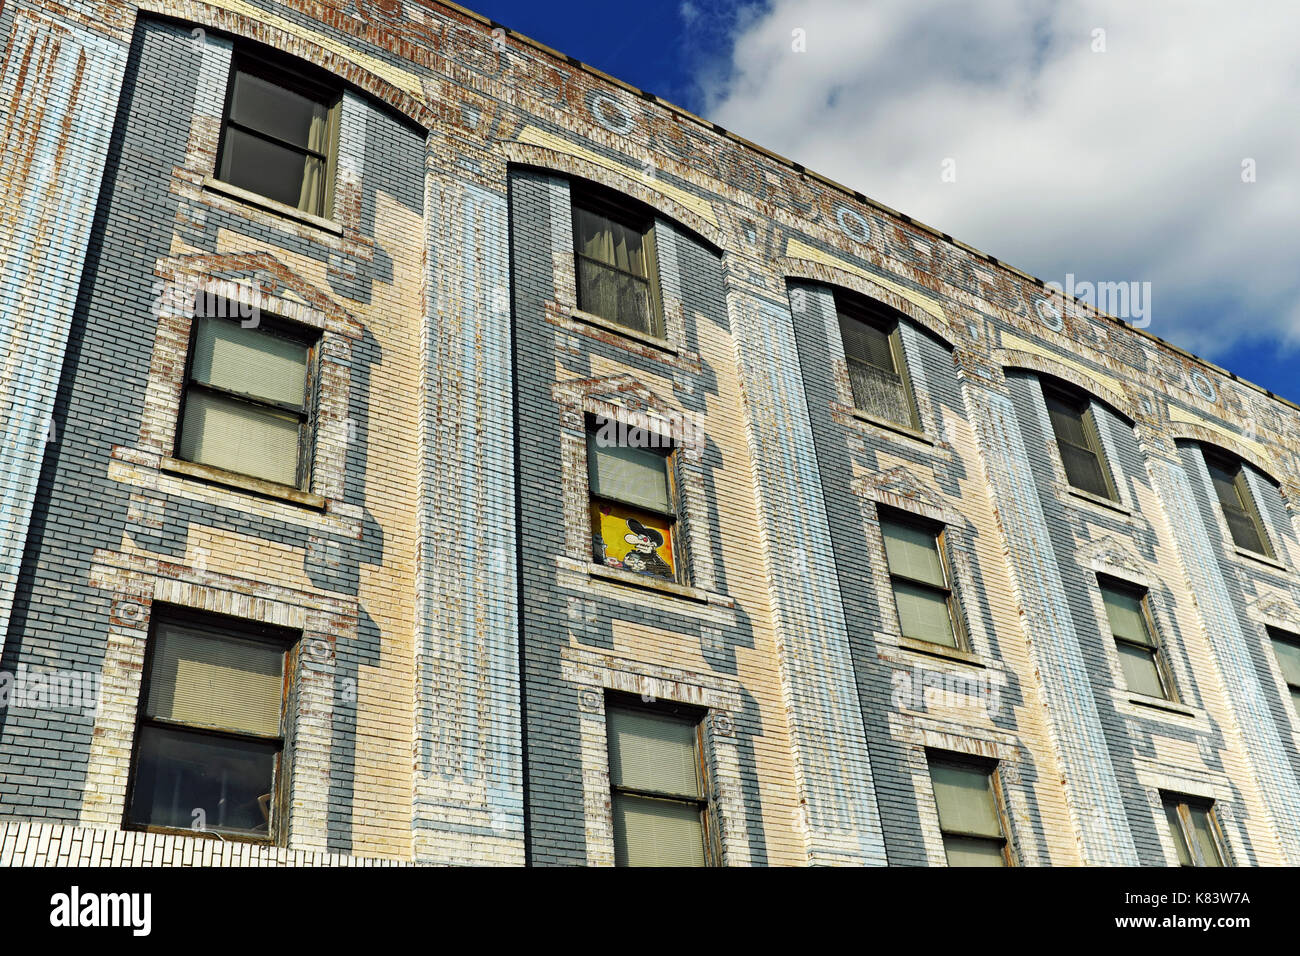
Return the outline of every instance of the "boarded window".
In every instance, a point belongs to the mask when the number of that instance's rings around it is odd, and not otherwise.
[[[183,414],[176,452],[183,459],[299,488],[307,479],[304,450],[308,440],[310,363],[311,345],[263,319],[256,328],[247,328],[231,319],[196,316]]]
[[[959,647],[955,610],[942,548],[941,532],[931,525],[890,513],[881,517],[881,528],[901,632],[906,637],[951,647]]]
[[[901,340],[897,320],[837,300],[837,312],[854,404],[858,410],[877,418],[909,427],[916,427],[917,419],[902,357]]]
[[[616,865],[624,866],[706,866],[710,860],[706,841],[708,800],[706,782],[701,759],[701,729],[699,716],[684,713],[675,708],[653,709],[610,702],[606,710]]]
[[[1207,452],[1205,458],[1207,468],[1231,536],[1237,547],[1271,557],[1272,553],[1250,490],[1242,462],[1228,457]]]
[[[1180,866],[1197,867],[1220,867],[1225,865],[1220,834],[1214,816],[1212,803],[1173,795],[1164,795],[1162,799],[1165,814]]]
[[[282,747],[288,634],[217,618],[162,617],[153,629],[131,786],[129,821],[134,826],[209,830],[270,839],[274,822],[276,785]]]
[[[1044,386],[1044,395],[1051,424],[1066,475],[1071,486],[1086,492],[1113,500],[1119,500],[1112,485],[1103,448],[1096,427],[1093,411],[1089,400],[1072,392]]]
[[[1006,866],[1008,862],[1007,842],[1002,824],[992,765],[968,762],[960,758],[932,754],[929,758],[929,768],[948,864],[952,866]]]
[[[1268,631],[1281,672],[1289,690],[1291,701],[1298,715],[1300,715],[1300,635],[1286,633],[1269,627]]]
[[[1172,699],[1171,686],[1154,633],[1144,590],[1114,582],[1102,581],[1101,589],[1111,631],[1114,638],[1127,688],[1131,691],[1153,697]]]
[[[573,217],[578,303],[580,309],[644,334],[662,339],[664,333],[657,289],[652,221],[601,197],[579,192],[574,197]]]
[[[590,513],[594,560],[599,564],[669,580],[678,580],[676,547],[677,511],[671,465],[671,448],[621,445],[606,442],[600,431],[592,429],[588,434],[588,463],[590,496]]]

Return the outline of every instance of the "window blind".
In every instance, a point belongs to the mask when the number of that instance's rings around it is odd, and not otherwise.
[[[611,783],[617,787],[692,797],[700,797],[695,726],[688,722],[632,710],[610,709],[608,713]]]
[[[886,520],[881,525],[890,572],[940,587],[946,587],[946,580],[935,534],[918,526]]]
[[[197,725],[271,736],[279,735],[283,697],[283,668],[285,651],[272,645],[239,639],[218,637],[179,624],[161,624],[155,632],[146,715]]]
[[[942,829],[968,835],[997,839],[1004,838],[995,804],[988,772],[981,768],[942,763],[931,763],[931,776]]]
[[[187,395],[179,449],[179,456],[189,461],[227,469],[282,484],[294,485],[298,483],[300,420],[294,415],[191,388]]]
[[[601,446],[594,435],[588,435],[590,492],[597,496],[663,513],[673,513],[666,456],[659,451],[615,445]]]
[[[308,346],[255,328],[245,328],[237,322],[224,319],[203,318],[198,320],[191,375],[194,380],[204,384],[271,402],[302,408],[306,399]]]
[[[695,805],[615,793],[613,801],[616,864],[622,866],[671,866],[704,867],[706,863],[700,810]]]

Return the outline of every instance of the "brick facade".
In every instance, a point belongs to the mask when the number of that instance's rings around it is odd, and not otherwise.
[[[1011,854],[1020,865],[1176,863],[1161,794],[1210,800],[1231,863],[1300,865],[1300,725],[1267,630],[1300,633],[1300,409],[929,228],[452,4],[347,0],[16,1],[0,10],[4,193],[0,245],[0,676],[68,674],[97,688],[94,704],[9,696],[0,710],[0,863],[612,864],[614,853],[605,706],[610,692],[699,707],[720,862],[729,865],[943,865],[945,853],[927,761],[935,751],[993,761]],[[284,767],[288,819],[272,847],[123,829],[145,662],[156,618],[182,608],[293,630]],[[308,488],[274,488],[177,459],[175,446],[197,287],[318,336]],[[223,184],[214,175],[233,56],[272,50],[342,84],[332,211],[315,217]],[[591,560],[587,416],[693,432],[673,458],[683,577],[663,585]],[[571,193],[594,184],[624,197],[651,217],[663,335],[632,334],[579,309]],[[900,511],[941,525],[964,647],[943,652],[901,635],[879,521]],[[834,297],[854,294],[894,310],[917,422],[902,428],[856,410]],[[1163,704],[1127,692],[1096,575],[1144,587],[1177,700]],[[1043,397],[1047,380],[1087,394],[1117,500],[1078,493],[1065,476]],[[1274,553],[1266,560],[1233,546],[1200,447],[1236,455]]]

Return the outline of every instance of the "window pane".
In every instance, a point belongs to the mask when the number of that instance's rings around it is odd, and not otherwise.
[[[1263,554],[1267,553],[1257,526],[1252,516],[1246,511],[1225,505],[1222,509],[1233,540],[1238,547],[1258,553]]]
[[[1004,841],[948,836],[944,836],[944,847],[949,867],[1006,867],[1006,861],[1003,849]]]
[[[308,346],[256,328],[245,328],[237,322],[221,319],[203,318],[198,320],[191,374],[194,380],[231,391],[302,408],[306,398]]]
[[[1293,686],[1291,689],[1291,697],[1294,709],[1297,714],[1300,715],[1300,686]]]
[[[1193,866],[1194,863],[1184,835],[1176,804],[1166,802],[1165,807],[1166,817],[1175,846],[1180,866]]]
[[[231,106],[231,118],[240,124],[270,135],[304,149],[325,153],[328,148],[329,108],[326,104],[252,74],[240,71],[235,75]]]
[[[957,646],[946,594],[900,580],[894,580],[893,587],[902,636],[952,647]]]
[[[648,335],[663,335],[651,305],[648,281],[579,256],[577,260],[578,272],[578,303],[580,309]]]
[[[1069,403],[1048,391],[1045,395],[1046,404],[1054,434],[1058,442],[1066,442],[1082,448],[1088,448],[1090,444],[1084,418],[1085,412],[1081,404]]]
[[[693,805],[614,794],[612,800],[615,843],[615,863],[620,866],[705,866],[703,831],[700,809]]]
[[[323,214],[316,183],[324,178],[322,160],[265,140],[233,127],[227,127],[222,156],[220,179],[230,184],[314,214]]]
[[[591,505],[591,516],[593,543],[593,559],[599,564],[672,580],[676,580],[675,561],[673,547],[673,520],[598,500]]]
[[[1238,495],[1236,480],[1240,470],[1239,466],[1234,465],[1230,467],[1219,460],[1207,456],[1206,464],[1217,496],[1222,506],[1236,510],[1242,509],[1243,503]]]
[[[871,323],[850,316],[839,314],[839,323],[846,359],[859,363],[863,363],[896,376],[897,370],[891,345],[890,332]]]
[[[942,587],[947,586],[935,532],[918,526],[882,519],[881,526],[890,572]]]
[[[210,727],[218,727],[265,735],[279,735],[282,709],[284,649],[266,643],[219,637],[179,625],[163,624],[155,631],[146,715]]]
[[[1101,589],[1112,633],[1116,637],[1148,645],[1154,645],[1148,629],[1141,597],[1131,592],[1103,585]]]
[[[1223,865],[1216,839],[1213,832],[1213,825],[1209,809],[1205,807],[1191,806],[1188,810],[1193,834],[1198,846],[1202,860],[1202,865],[1219,867]]]
[[[187,395],[179,454],[185,460],[226,469],[277,483],[296,486],[299,454],[299,419],[294,415],[253,406],[247,403],[191,389]]]
[[[193,828],[200,820],[207,829],[231,830],[256,835],[268,835],[275,765],[279,744],[239,741],[205,734],[147,726],[141,726],[130,818],[134,824],[186,828]]]
[[[576,252],[606,264],[641,277],[646,278],[643,231],[631,227],[602,215],[580,207],[574,207]]]
[[[942,831],[983,836],[1001,840],[1003,835],[991,787],[989,771],[982,768],[935,762],[929,765]]]
[[[664,512],[673,512],[668,473],[668,458],[663,452],[651,449],[611,445],[602,446],[596,434],[588,434],[590,484],[593,495]]]
[[[693,797],[701,796],[697,763],[696,725],[691,721],[611,706],[607,713],[611,783],[614,787],[643,790]]]
[[[1121,641],[1116,644],[1127,689],[1131,691],[1153,697],[1167,698],[1160,679],[1155,653],[1150,649]]]
[[[1284,638],[1277,632],[1270,630],[1273,646],[1280,668],[1288,684],[1300,686],[1300,637],[1293,639]]]
[[[914,420],[905,385],[901,377],[894,373],[882,370],[865,363],[851,360],[847,363],[854,407],[867,414],[902,425],[912,425]]]
[[[1076,446],[1063,441],[1058,441],[1058,446],[1066,475],[1071,486],[1095,495],[1108,498],[1112,498],[1100,460],[1094,452],[1087,448]]]

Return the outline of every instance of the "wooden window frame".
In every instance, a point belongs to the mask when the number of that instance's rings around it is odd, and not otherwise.
[[[1096,418],[1095,402],[1090,396],[1079,390],[1057,382],[1042,380],[1041,385],[1053,440],[1058,444],[1058,458],[1070,488],[1085,494],[1097,494],[1092,490],[1075,485],[1071,480],[1064,456],[1060,452],[1059,447],[1063,442],[1076,449],[1087,452],[1095,457],[1105,488],[1104,498],[1119,504],[1120,499],[1109,459],[1102,441]],[[1051,415],[1050,404],[1053,400],[1077,412],[1087,446],[1082,446],[1062,436],[1058,431]]]
[[[1005,807],[1005,798],[999,772],[1000,761],[986,759],[957,752],[926,749],[927,772],[933,784],[932,768],[936,764],[945,764],[963,769],[980,771],[986,775],[989,785],[989,792],[1002,834],[1001,850],[1004,862],[1007,867],[1017,866],[1017,860],[1010,836],[1010,829]],[[994,839],[981,834],[944,829],[937,796],[932,793],[941,837],[952,836],[961,839],[986,841],[992,843]],[[945,861],[947,861],[947,853],[945,844]]]
[[[666,321],[662,301],[655,234],[655,213],[608,189],[594,184],[570,182],[571,241],[573,249],[577,305],[579,310],[590,312],[584,304],[581,277],[581,259],[646,284],[652,328],[647,333],[624,322],[619,318],[590,313],[629,331],[660,339],[667,338]],[[644,277],[579,252],[577,214],[579,209],[613,221],[641,235]]]
[[[318,400],[320,331],[262,315],[253,331],[278,337],[306,346],[304,401],[301,407],[253,396],[193,380],[193,366],[201,321],[236,322],[240,320],[203,315],[196,305],[191,322],[182,386],[171,456],[179,460],[190,461],[181,455],[185,418],[190,392],[194,389],[258,408],[296,415],[299,420],[298,457],[295,484],[284,486],[303,491],[310,489],[314,462],[314,438]],[[206,464],[202,466],[276,485],[280,483],[229,468]]]
[[[947,545],[947,525],[901,510],[879,507],[877,517],[880,524],[881,545],[890,581],[891,596],[894,601],[895,614],[899,624],[899,635],[909,640],[924,641],[924,639],[908,637],[902,633],[902,615],[898,607],[894,581],[902,581],[912,586],[943,595],[953,633],[956,649],[969,652],[971,648],[955,586],[955,582]],[[933,536],[945,582],[942,588],[928,582],[895,572],[889,563],[884,527],[886,523],[910,526]],[[937,648],[946,646],[932,641]]]
[[[154,605],[142,668],[140,696],[137,708],[121,829],[136,832],[168,834],[274,846],[286,846],[290,805],[286,745],[290,734],[290,704],[297,686],[294,677],[301,638],[299,631],[226,615],[177,606]],[[277,745],[272,773],[271,810],[266,836],[209,827],[202,830],[139,823],[131,820],[144,727],[183,732],[225,740]],[[213,632],[216,637],[233,637],[224,630],[235,630],[233,638],[264,643],[283,649],[280,734],[264,735],[242,731],[193,725],[181,721],[147,716],[158,627],[163,624],[175,624]]]
[[[887,337],[894,369],[890,370],[899,377],[909,418],[901,422],[885,419],[897,425],[917,431],[922,430],[920,414],[902,340],[902,319],[888,311],[886,307],[868,302],[859,301],[836,292],[834,298],[837,326],[844,320],[860,322],[876,329]],[[852,386],[852,368],[853,364],[866,365],[876,370],[880,367],[851,358],[840,327],[841,346],[849,372],[850,398],[853,408],[862,414],[875,418],[883,417],[873,411],[859,407]]]
[[[1142,619],[1151,645],[1145,645],[1114,634],[1109,622],[1109,615],[1106,616],[1107,626],[1116,645],[1124,644],[1130,647],[1137,647],[1150,652],[1165,699],[1173,703],[1179,703],[1180,699],[1167,658],[1164,645],[1151,610],[1148,588],[1105,575],[1098,574],[1098,587],[1103,592],[1107,589],[1137,598],[1141,611]],[[1120,674],[1126,689],[1134,693],[1142,693],[1128,687],[1121,660]],[[1105,602],[1103,593],[1103,611]]]
[[[595,422],[593,415],[586,415],[585,420],[585,444],[588,484],[588,498],[587,519],[590,527],[592,504],[602,502],[621,508],[656,516],[667,521],[672,531],[672,553],[674,569],[673,583],[689,586],[689,579],[686,545],[680,533],[683,523],[676,459],[678,447],[675,441],[661,437],[661,441],[668,441],[668,446],[643,449],[659,455],[663,458],[669,498],[673,509],[665,511],[637,503],[632,503],[596,493],[591,483],[592,456],[590,449],[595,431],[600,427]],[[590,554],[592,530],[589,526],[588,544],[589,560],[595,563],[594,556]]]
[[[232,57],[223,109],[213,178],[233,186],[223,175],[223,166],[226,158],[227,130],[232,125],[245,134],[304,156],[322,160],[324,165],[325,187],[320,210],[305,210],[295,206],[299,211],[325,219],[332,219],[340,133],[340,116],[343,93],[342,88],[309,76],[271,56],[264,56],[242,50]],[[286,141],[275,135],[246,126],[231,117],[236,77],[240,71],[323,104],[329,113],[327,151],[324,153]],[[273,202],[280,202],[270,197],[263,197]]]
[[[706,730],[708,713],[707,709],[664,700],[648,703],[637,697],[607,690],[605,699],[606,747],[609,754],[609,713],[611,709],[637,711],[661,717],[667,717],[694,724],[696,772],[700,791],[698,798],[668,792],[618,786],[614,783],[612,762],[606,757],[610,788],[611,824],[615,794],[696,806],[701,816],[701,830],[705,867],[720,866],[722,858],[719,828],[717,822],[717,802],[708,768]]]
[[[1161,792],[1161,806],[1167,822],[1168,810],[1173,809],[1178,820],[1180,829],[1179,834],[1192,860],[1191,867],[1202,868],[1207,866],[1205,859],[1190,820],[1190,811],[1192,806],[1205,811],[1210,824],[1210,831],[1219,859],[1219,867],[1226,867],[1230,865],[1226,842],[1221,829],[1213,800],[1168,792]],[[1175,836],[1171,833],[1171,840]]]
[[[1232,454],[1201,446],[1207,470],[1210,474],[1212,490],[1224,522],[1228,527],[1228,539],[1236,548],[1271,559],[1275,559],[1274,549],[1248,481],[1244,462]],[[1228,517],[1227,508],[1219,494],[1213,473],[1216,468],[1231,477],[1234,490],[1239,502],[1238,510],[1250,521],[1259,540],[1262,550],[1258,550],[1238,542],[1233,531],[1233,526]]]

